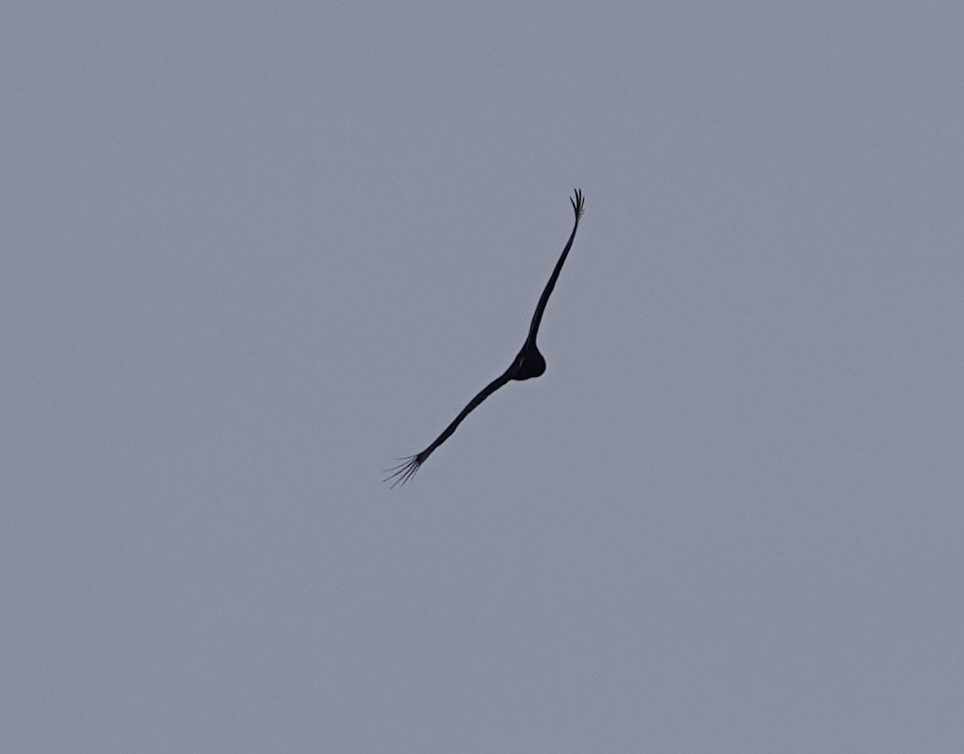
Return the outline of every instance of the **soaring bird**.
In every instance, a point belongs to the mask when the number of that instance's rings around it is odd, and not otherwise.
[[[489,396],[512,380],[523,381],[541,376],[546,371],[546,361],[537,346],[536,339],[546,305],[572,246],[584,208],[584,198],[581,190],[575,189],[570,201],[574,214],[574,224],[567,242],[543,291],[532,318],[528,334],[522,347],[508,368],[479,392],[429,446],[416,455],[400,459],[402,463],[387,470],[384,482],[390,482],[392,488],[411,479],[432,453],[436,449],[451,436],[462,421]]]

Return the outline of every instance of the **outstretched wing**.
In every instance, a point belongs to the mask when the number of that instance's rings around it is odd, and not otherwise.
[[[580,189],[575,189],[574,196],[570,199],[575,217],[574,225],[569,238],[542,293],[532,319],[528,336],[526,341],[534,344],[547,302],[555,286],[563,265],[572,246],[575,237],[579,222],[584,210],[584,197]]]
[[[399,483],[403,484],[413,477],[419,468],[434,450],[453,434],[457,427],[468,415],[472,411],[488,397],[498,389],[506,384],[510,379],[511,367],[480,391],[465,407],[459,414],[428,447],[416,455],[403,459],[401,464],[385,471],[387,475],[382,482],[390,482],[393,489]]]

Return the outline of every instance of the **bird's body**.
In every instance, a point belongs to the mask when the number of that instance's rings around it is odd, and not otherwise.
[[[522,381],[539,377],[546,372],[546,363],[545,359],[534,342],[530,343],[527,341],[514,360],[509,370],[512,376],[508,379]]]
[[[389,470],[385,482],[391,482],[392,487],[410,480],[432,452],[448,438],[471,411],[498,389],[513,380],[522,381],[539,377],[546,371],[546,362],[535,342],[547,302],[554,288],[563,265],[572,246],[584,207],[584,196],[577,188],[571,201],[575,217],[573,228],[569,238],[541,295],[532,319],[527,337],[521,349],[507,369],[478,393],[459,414],[428,447],[416,455],[403,459],[403,463]]]

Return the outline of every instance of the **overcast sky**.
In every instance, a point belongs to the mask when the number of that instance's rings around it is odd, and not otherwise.
[[[0,732],[6,752],[740,752],[960,752],[964,729],[964,13],[961,2],[339,3],[7,2],[0,11]],[[393,458],[419,452],[514,356],[573,221],[567,197],[577,185],[586,193],[586,215],[541,327],[546,375],[503,388],[474,412],[404,488],[379,482]]]

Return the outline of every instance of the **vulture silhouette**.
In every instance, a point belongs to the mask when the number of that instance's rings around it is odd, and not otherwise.
[[[541,376],[546,371],[546,361],[537,346],[536,339],[546,305],[572,246],[584,208],[584,198],[581,190],[575,189],[570,201],[574,214],[574,224],[567,242],[543,291],[533,315],[526,340],[508,368],[479,392],[429,446],[416,455],[398,459],[402,463],[385,471],[386,476],[383,480],[393,488],[410,480],[433,452],[452,435],[462,421],[489,396],[512,380],[523,381]]]

